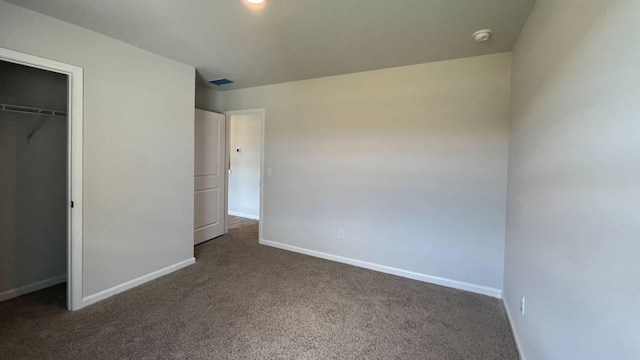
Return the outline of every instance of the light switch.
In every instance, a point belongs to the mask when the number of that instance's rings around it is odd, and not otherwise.
[[[266,176],[272,176],[272,169],[270,168],[266,168]]]

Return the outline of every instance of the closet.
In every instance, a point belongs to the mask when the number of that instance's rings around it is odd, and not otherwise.
[[[4,61],[0,61],[0,301],[66,282],[67,276],[67,238],[68,140],[68,79],[66,75]],[[60,299],[59,304],[64,307],[66,290],[62,284],[52,288]]]

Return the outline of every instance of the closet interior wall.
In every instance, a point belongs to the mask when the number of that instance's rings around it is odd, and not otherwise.
[[[43,287],[66,281],[67,227],[67,175],[68,117],[25,113],[0,110],[0,301]],[[67,114],[68,79],[65,75],[0,60],[0,104],[51,110]]]

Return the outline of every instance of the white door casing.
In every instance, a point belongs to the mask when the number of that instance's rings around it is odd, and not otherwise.
[[[196,109],[195,114],[195,141],[194,214],[194,244],[198,244],[224,234],[225,228],[225,198],[226,142],[225,115]]]

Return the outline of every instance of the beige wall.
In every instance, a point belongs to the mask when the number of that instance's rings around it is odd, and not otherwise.
[[[265,166],[273,169],[273,176],[265,178],[264,191],[263,238],[275,242],[390,267],[422,275],[435,276],[488,288],[495,294],[502,288],[507,152],[510,54],[492,55],[288,83],[219,93],[221,110],[266,108]],[[345,228],[345,240],[337,238],[337,228]]]
[[[513,69],[507,230],[505,276],[505,299],[524,358],[531,360],[560,359],[640,359],[640,117],[640,34],[640,3],[635,0],[538,0],[513,53]],[[525,316],[520,316],[519,303],[522,296],[526,297]]]
[[[39,108],[67,112],[67,79],[66,75],[61,74],[0,60],[0,104],[6,104]]]
[[[0,111],[0,301],[18,295],[17,290],[43,281],[50,285],[61,281],[66,274],[67,228],[67,118]],[[56,110],[67,112],[67,76],[0,60],[0,103]],[[41,121],[45,121],[28,142],[26,137]]]
[[[231,115],[228,122],[229,129],[227,141],[230,152],[229,156],[230,162],[230,172],[228,178],[228,214],[251,218],[258,219],[260,210],[260,182],[262,146],[262,125],[263,117],[261,112]],[[240,152],[235,151],[240,148]]]
[[[84,266],[83,290],[85,297],[193,257],[194,87],[194,69],[96,33],[4,2],[0,2],[0,46],[82,67],[84,71],[84,232],[83,262]]]
[[[45,124],[35,133],[30,141],[26,141],[26,133],[35,126],[41,117],[28,114],[20,114],[0,111],[0,300],[16,295],[16,290],[42,281],[59,282],[66,273],[67,233],[67,117],[48,117]]]
[[[220,104],[220,92],[214,89],[197,86],[195,93],[195,102],[196,108],[215,112],[219,112],[221,107]]]

